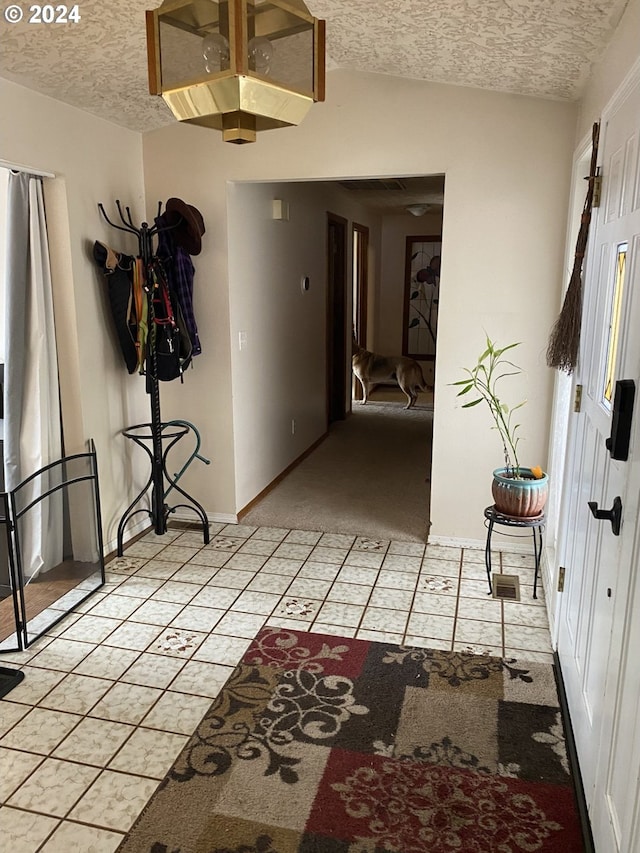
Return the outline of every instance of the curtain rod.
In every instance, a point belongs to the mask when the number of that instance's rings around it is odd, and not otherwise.
[[[47,178],[55,178],[55,174],[48,172],[31,168],[31,167],[14,163],[0,159],[0,166],[13,171],[23,172],[35,176]]]

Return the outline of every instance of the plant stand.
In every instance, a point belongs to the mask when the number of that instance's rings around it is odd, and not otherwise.
[[[532,530],[534,550],[535,566],[533,598],[537,600],[537,588],[543,539],[543,529],[545,522],[545,517],[544,513],[539,516],[518,518],[504,515],[496,510],[495,504],[484,509],[484,516],[486,520],[487,532],[485,551],[485,559],[489,588],[489,595],[493,594],[492,581],[491,554],[491,541],[493,530],[496,524],[512,528],[528,528]]]

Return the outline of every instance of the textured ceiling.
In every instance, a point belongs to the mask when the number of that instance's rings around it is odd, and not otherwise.
[[[330,66],[572,101],[579,98],[592,66],[606,46],[629,0],[388,0],[306,0],[312,13],[327,20],[327,51]],[[144,11],[160,4],[150,0],[80,0],[81,22],[73,24],[28,24],[29,4],[20,4],[26,15],[21,23],[11,24],[0,18],[0,76],[137,131],[151,130],[175,121],[161,99],[148,95]]]

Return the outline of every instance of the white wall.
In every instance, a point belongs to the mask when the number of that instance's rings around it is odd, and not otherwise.
[[[523,340],[519,358],[526,371],[528,406],[523,417],[524,461],[545,465],[553,377],[543,361],[549,330],[555,318],[561,284],[563,253],[576,108],[569,104],[337,70],[328,74],[327,101],[316,105],[300,127],[264,133],[254,145],[234,146],[223,143],[215,131],[177,124],[144,136],[145,175],[149,201],[177,194],[201,210],[208,225],[204,249],[197,262],[200,279],[197,303],[205,353],[180,392],[180,412],[204,426],[209,452],[216,460],[215,471],[193,472],[197,494],[209,510],[232,512],[235,505],[231,400],[226,203],[226,181],[446,174],[442,277],[448,284],[441,301],[432,489],[432,534],[439,537],[483,538],[482,510],[490,501],[491,470],[500,464],[500,445],[481,411],[462,412],[448,383],[458,378],[462,366],[470,363],[482,347],[484,330],[501,342]],[[164,395],[174,412],[173,388]],[[438,115],[437,130],[433,129],[432,115]],[[522,386],[513,393],[521,399]]]
[[[383,217],[381,256],[381,269],[375,342],[375,351],[384,354],[398,354],[402,353],[404,295],[405,287],[406,238],[410,236],[430,236],[442,234],[442,214],[429,214],[419,217],[407,214]],[[427,364],[423,362],[423,371],[427,377]]]
[[[44,181],[56,306],[56,329],[60,354],[60,376],[67,453],[85,451],[88,438],[95,440],[98,458],[105,544],[113,546],[118,522],[141,466],[135,460],[132,474],[131,453],[119,431],[126,426],[149,418],[143,379],[127,375],[111,325],[104,279],[99,274],[90,252],[96,238],[126,251],[136,251],[127,236],[114,231],[101,221],[97,206],[100,200],[114,213],[113,199],[119,198],[131,207],[134,218],[143,216],[143,185],[141,136],[0,78],[0,98],[7,121],[1,122],[0,147],[4,160],[55,173],[56,179]]]
[[[333,187],[322,182],[290,183],[238,183],[228,186],[228,214],[231,347],[235,457],[236,507],[242,509],[326,431],[326,388],[327,234],[327,211],[375,228],[371,216]],[[284,200],[289,210],[289,221],[272,220],[272,199]],[[310,277],[310,290],[304,293],[300,284],[304,276]],[[240,350],[239,334],[246,336],[246,345]],[[347,337],[350,342],[350,312],[347,316]],[[348,358],[347,374],[352,375]],[[350,244],[350,227],[346,238]]]

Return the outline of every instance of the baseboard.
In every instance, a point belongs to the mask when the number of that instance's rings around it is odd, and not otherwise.
[[[576,804],[579,815],[582,830],[584,849],[584,853],[595,853],[595,848],[580,769],[565,688],[558,653],[554,651],[554,670],[562,720],[564,726],[568,760],[574,781],[575,788]]]
[[[452,537],[436,536],[428,535],[428,544],[485,551],[486,540],[468,539]],[[527,537],[526,542],[520,543],[506,541],[503,543],[495,539],[492,543],[492,551],[505,550],[514,553],[533,554],[531,539]],[[498,533],[495,527],[493,532]]]
[[[321,437],[314,442],[279,474],[257,495],[237,513],[237,518],[238,522],[260,501],[271,491],[294,469],[320,445],[330,433],[327,430]]]

